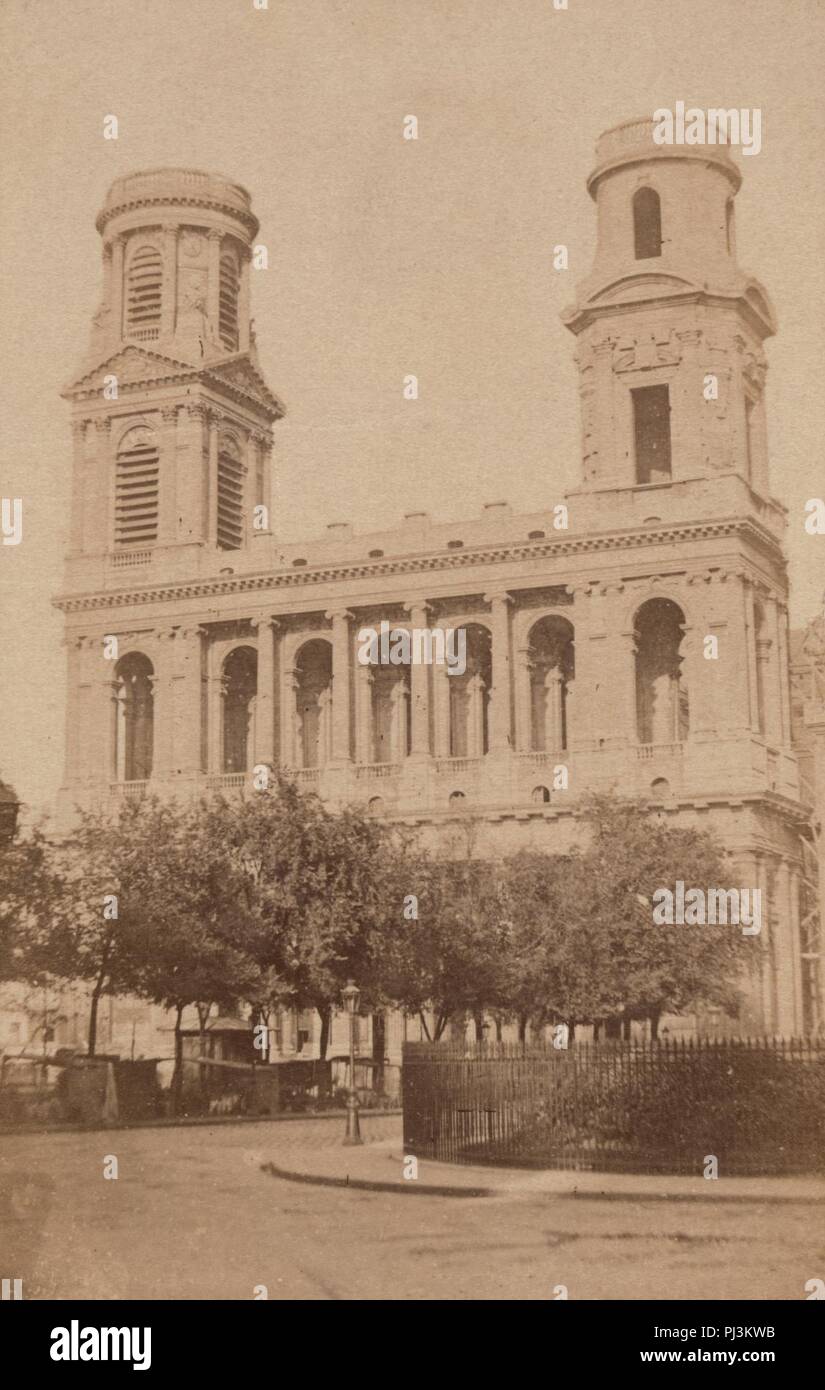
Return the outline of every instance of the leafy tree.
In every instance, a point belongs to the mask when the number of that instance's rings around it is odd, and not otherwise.
[[[404,922],[402,933],[396,928],[388,944],[384,965],[387,992],[406,1010],[418,1014],[427,1037],[438,1042],[450,1020],[468,1013],[475,1021],[477,1038],[481,1041],[484,1012],[497,1010],[504,1015],[509,1009],[507,958],[509,930],[500,899],[498,867],[474,860],[436,861],[423,857],[408,866],[403,882],[417,900],[416,917]],[[434,1014],[432,1028],[427,1017],[428,1010]]]
[[[533,855],[516,857],[509,866],[508,904],[518,945],[513,955],[516,977],[511,995],[540,1023],[551,1017],[571,1023],[595,1023],[608,1019],[649,1019],[654,1035],[662,1012],[682,1013],[704,1002],[732,1008],[737,1000],[736,982],[745,962],[752,962],[758,949],[755,938],[745,938],[731,925],[654,925],[652,897],[658,888],[674,889],[677,880],[705,890],[727,884],[732,874],[716,841],[703,831],[669,826],[644,804],[603,795],[589,797],[583,808],[583,824],[588,838],[584,848],[560,861]]]
[[[382,956],[396,897],[393,869],[398,852],[393,832],[358,808],[346,808],[337,814],[326,809],[315,795],[305,795],[288,776],[274,775],[269,787],[240,802],[220,800],[212,804],[206,818],[207,840],[225,846],[234,878],[242,883],[245,942],[258,970],[258,982],[268,982],[268,998],[257,998],[258,1009],[288,1001],[298,1008],[315,1008],[321,1017],[320,1056],[326,1053],[332,1012],[349,977],[356,979],[366,1000],[379,1007],[383,997]]]
[[[38,939],[61,900],[63,885],[46,834],[42,828],[36,828],[29,837],[0,844],[0,981],[36,981],[38,966],[31,956],[32,945]]]

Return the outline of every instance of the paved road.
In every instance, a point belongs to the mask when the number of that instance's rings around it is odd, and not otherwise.
[[[553,1299],[555,1285],[566,1284],[570,1298],[801,1299],[807,1279],[825,1276],[823,1206],[683,1201],[576,1199],[527,1192],[498,1198],[460,1198],[363,1192],[293,1184],[260,1172],[262,1161],[295,1166],[306,1145],[339,1144],[340,1122],[299,1122],[3,1137],[0,1165],[0,1275],[23,1278],[28,1298],[253,1299],[256,1287],[265,1284],[270,1300]],[[398,1121],[368,1121],[367,1133],[383,1139],[398,1133]],[[107,1154],[118,1158],[118,1180],[103,1178]]]

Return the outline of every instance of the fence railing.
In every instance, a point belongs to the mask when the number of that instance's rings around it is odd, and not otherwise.
[[[689,1040],[648,1043],[571,1044],[566,1050],[549,1044],[405,1044],[402,1083],[405,1152],[460,1163],[491,1163],[599,1171],[671,1172],[701,1175],[710,1156],[717,1159],[719,1175],[825,1171],[825,1044],[806,1040],[782,1041]]]

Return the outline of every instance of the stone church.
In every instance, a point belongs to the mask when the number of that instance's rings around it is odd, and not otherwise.
[[[735,201],[742,174],[725,146],[656,146],[650,120],[634,120],[602,135],[587,186],[599,219],[595,263],[563,318],[575,342],[582,421],[581,481],[571,493],[526,516],[494,502],[463,524],[435,524],[424,511],[407,514],[396,530],[360,535],[336,524],[313,544],[289,545],[269,500],[282,404],[261,376],[249,320],[258,225],[247,190],[218,176],[189,169],[159,169],[122,177],[112,185],[96,223],[103,247],[104,288],[83,370],[68,388],[74,445],[71,533],[63,594],[68,660],[67,757],[61,801],[66,822],[76,805],[117,805],[120,799],[250,786],[255,766],[280,763],[332,805],[360,799],[375,813],[443,831],[473,819],[479,853],[506,854],[522,846],[560,852],[576,841],[578,797],[591,788],[648,796],[673,823],[709,828],[734,854],[741,885],[762,888],[765,963],[737,1026],[743,1031],[800,1036],[822,1025],[820,959],[808,935],[802,838],[810,818],[793,744],[784,507],[771,492],[765,412],[766,341],[778,326],[768,293],[737,261]],[[395,629],[464,629],[467,659],[461,676],[435,664],[361,665],[357,633],[384,620]],[[296,1018],[289,1047],[311,1046],[312,1025]]]

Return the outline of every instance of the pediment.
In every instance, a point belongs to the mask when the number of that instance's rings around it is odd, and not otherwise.
[[[262,409],[273,419],[281,418],[285,412],[284,407],[280,401],[269,389],[260,373],[246,354],[210,364],[202,369],[201,379],[215,390],[238,400],[253,404]]]
[[[192,363],[179,360],[133,345],[122,348],[66,387],[62,393],[64,397],[72,398],[101,393],[104,376],[113,375],[118,378],[118,386],[145,385],[179,381],[183,378],[197,378],[200,369]]]
[[[587,301],[587,307],[633,301],[664,293],[679,294],[699,288],[694,282],[671,274],[654,273],[626,276],[602,288]]]

